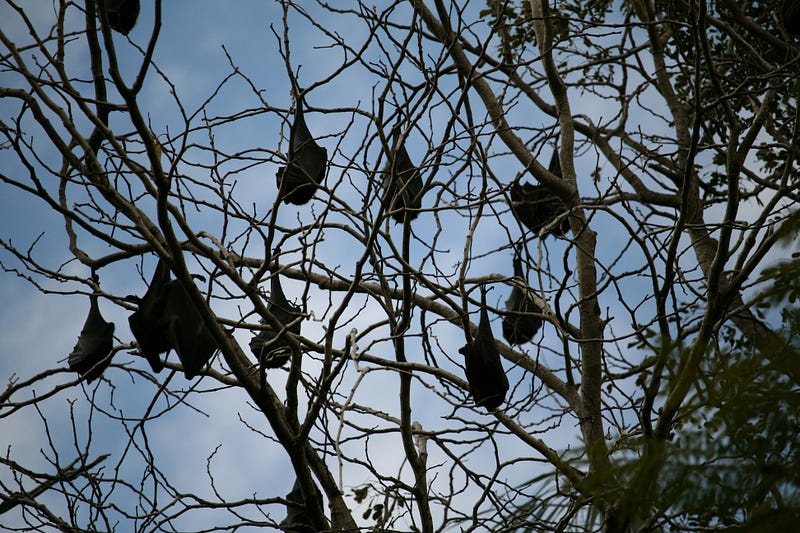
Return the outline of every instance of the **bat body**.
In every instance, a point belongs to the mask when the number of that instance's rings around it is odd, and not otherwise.
[[[559,216],[567,211],[560,199],[542,185],[532,185],[528,183],[521,184],[517,179],[511,186],[510,193],[512,210],[519,221],[528,228],[538,234],[541,230]],[[560,177],[562,176],[558,154],[558,150],[554,149],[548,169],[552,173]],[[551,231],[554,235],[562,237],[570,230],[568,219],[564,218],[560,223],[553,227]]]
[[[510,313],[503,317],[502,325],[503,337],[511,344],[523,344],[530,341],[542,325],[542,319],[529,313],[541,314],[542,310],[527,293],[527,284],[523,274],[519,255],[515,253],[514,262],[514,274],[516,282],[506,303],[506,310]],[[525,284],[524,289],[516,284]]]
[[[466,375],[475,404],[490,410],[498,408],[504,401],[509,387],[509,382],[502,366],[501,360],[489,321],[485,300],[485,292],[482,292],[482,303],[478,331],[474,339],[467,339],[467,344],[458,351],[465,356],[465,367]]]
[[[780,17],[785,29],[789,34],[796,35],[800,35],[800,2],[797,0],[782,0]]]
[[[298,481],[295,481],[292,490],[287,494],[286,499],[296,505],[287,505],[287,516],[280,524],[282,530],[288,533],[316,533],[313,524],[305,509],[306,503],[299,485]],[[315,495],[321,509],[323,504],[319,491],[315,489]]]
[[[170,274],[168,266],[164,261],[159,260],[152,279],[145,294],[138,302],[138,310],[129,317],[129,326],[137,342],[139,350],[148,361],[153,371],[157,373],[163,369],[164,365],[159,355],[170,350],[170,342],[167,338],[161,324],[166,300],[166,286],[170,280]]]
[[[289,148],[289,158],[286,166],[278,169],[276,176],[279,200],[287,204],[301,205],[307,203],[314,195],[324,176],[327,163],[327,150],[317,144],[308,129],[304,119],[302,99],[298,99],[297,103],[295,120],[291,128]]]
[[[104,0],[106,12],[108,17],[111,28],[120,33],[126,35],[132,30],[137,21],[140,9],[140,0]]]
[[[192,302],[187,292],[179,280],[172,280],[168,266],[165,262],[160,260],[147,291],[139,301],[139,309],[129,317],[129,325],[139,347],[140,352],[146,357],[154,372],[160,372],[164,366],[161,355],[171,349],[175,350],[182,364],[186,378],[191,379],[200,373],[218,347],[211,333],[203,322],[199,312]]]
[[[77,342],[68,358],[69,368],[87,379],[88,383],[101,376],[110,363],[110,358],[107,358],[113,348],[113,333],[115,328],[114,324],[105,321],[99,311],[96,295],[91,295],[90,300],[90,309]]]
[[[395,147],[388,160],[386,166],[382,172],[383,177],[382,184],[385,190],[386,208],[397,223],[402,223],[406,213],[411,221],[418,216],[418,211],[421,207],[421,202],[423,185],[419,170],[411,161],[403,143],[399,144],[395,137]]]
[[[182,364],[186,378],[191,379],[198,375],[206,365],[217,348],[217,343],[203,321],[199,312],[179,280],[171,280],[165,286],[165,303],[160,326],[171,347],[175,350]]]
[[[281,331],[276,331],[272,326],[268,326],[252,338],[249,344],[250,349],[254,356],[267,368],[277,368],[283,366],[290,358],[292,351],[290,345],[285,339]],[[268,307],[269,312],[285,327],[289,326],[287,331],[300,336],[301,328],[300,319],[302,315],[301,310],[287,301],[282,289],[278,272],[273,272],[271,280],[271,288]],[[268,324],[266,320],[262,319],[261,324]]]

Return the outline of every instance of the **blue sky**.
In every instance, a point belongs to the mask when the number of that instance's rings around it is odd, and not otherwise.
[[[178,171],[206,185],[222,175],[244,209],[266,217],[275,200],[274,174],[280,158],[252,165],[247,153],[259,158],[277,150],[285,154],[291,96],[286,70],[277,49],[283,45],[282,14],[276,2],[252,2],[165,1],[163,25],[154,61],[173,85],[191,121]],[[304,87],[328,80],[307,96],[309,129],[328,150],[331,162],[326,185],[357,211],[367,181],[365,172],[382,167],[374,124],[352,109],[375,112],[375,99],[387,82],[359,65],[329,79],[350,55],[330,45],[338,35],[355,44],[369,38],[368,28],[346,16],[316,20],[317,11],[311,6],[308,20],[294,12],[288,25],[292,67]],[[191,409],[170,410],[148,426],[148,440],[179,489],[197,486],[211,455],[216,488],[230,499],[279,496],[291,489],[292,472],[278,446],[268,446],[257,432],[272,433],[239,390],[194,394]],[[0,369],[0,379],[23,378],[64,364],[85,319],[89,300],[83,295],[46,295],[10,272],[0,275]],[[39,202],[0,183],[0,236],[25,250],[35,242],[34,256],[53,269],[69,260],[62,220]],[[431,238],[442,225],[435,265],[415,245],[411,256],[429,272],[441,271],[440,282],[451,282],[466,247],[467,222],[451,214],[423,213],[413,227],[420,239]],[[511,242],[520,236],[499,193],[492,203],[506,227],[484,222],[475,229],[469,275],[511,274]],[[182,146],[184,123],[168,87],[156,72],[151,72],[139,100],[154,133],[169,148],[162,164],[170,165],[173,148]],[[440,143],[448,114],[440,99],[416,96],[408,147],[412,160],[432,175],[430,146]],[[83,444],[90,435],[84,421],[90,407],[83,394],[94,394],[94,386],[77,386],[42,404],[62,452],[71,448],[70,407],[79,421],[78,441]],[[24,411],[2,420],[0,444],[11,446],[18,460],[47,469],[39,449],[47,449],[43,424]],[[111,369],[107,378],[126,376],[98,388],[96,393],[130,418],[144,414],[158,384]],[[99,442],[96,450],[112,450],[122,472],[135,472],[143,466],[135,453],[121,454],[129,440],[118,424],[101,413],[95,413],[92,438]],[[352,401],[396,414],[395,375],[384,370],[372,370],[364,376]],[[296,280],[286,280],[283,287],[290,300],[309,290],[309,308],[316,316],[304,325],[304,334],[316,342],[323,338],[324,321],[340,298]],[[362,245],[330,229],[317,234],[316,257],[349,273]],[[604,259],[620,257],[622,265],[641,265],[642,255],[613,233],[620,230],[610,218],[597,211],[595,229],[601,229],[599,253]],[[560,278],[564,242],[552,239],[528,241],[532,259],[552,270],[553,279],[531,277],[530,284],[552,292]],[[477,192],[478,163],[461,169],[456,143],[436,175],[438,193],[449,178],[460,194]],[[502,470],[509,482],[521,481],[541,471],[538,457],[516,439],[505,439],[499,455],[504,460],[525,457],[523,464]],[[117,294],[141,294],[146,286],[133,261],[101,271],[101,283]],[[395,475],[404,464],[397,436],[376,435],[368,452],[379,470]],[[462,331],[445,325],[436,330],[438,364],[460,376],[458,348],[464,343]],[[417,383],[414,414],[427,430],[442,427],[453,406],[433,401]],[[560,343],[548,323],[525,350],[548,366],[561,367]],[[339,348],[351,326],[363,332],[381,312],[373,301],[361,297],[347,312],[352,322],[335,337]],[[324,206],[319,198],[306,207],[282,206],[277,221],[286,227],[317,222]],[[544,407],[556,407],[536,380],[505,362],[517,399],[538,393]],[[209,144],[202,121],[244,112],[249,116],[214,129],[214,147],[232,157],[214,165],[208,151],[191,144]],[[538,428],[555,447],[577,446],[575,422],[569,418],[557,428]],[[508,113],[512,125],[546,129],[553,121],[521,105]],[[117,325],[117,340],[130,343],[126,311],[101,301],[103,316]],[[188,215],[197,226],[217,236],[224,226],[219,213],[207,208]],[[501,184],[508,184],[521,169],[507,153],[493,158],[491,166]],[[125,39],[115,36],[124,75],[129,76],[137,69],[139,53]],[[598,155],[586,151],[578,162],[578,172],[585,176],[598,164],[604,173],[597,187],[603,189],[613,177]],[[620,291],[636,300],[649,294],[649,280],[633,274],[620,282]],[[627,316],[609,292],[602,301],[616,332],[627,332]],[[152,20],[151,5],[146,1],[138,25],[129,35],[134,44],[145,46]],[[574,112],[603,120],[603,101],[587,96],[574,99]],[[0,28],[14,39],[25,39],[26,32],[4,4],[0,8]],[[45,24],[55,15],[49,2],[25,6],[36,23]],[[227,318],[239,318],[251,309],[219,300],[214,311]],[[342,474],[345,490],[371,480],[367,472],[351,468]],[[84,47],[70,47],[69,64],[84,75],[87,67]],[[36,278],[48,292],[71,293],[84,287]],[[371,345],[379,334],[360,341],[360,347],[380,356],[389,356],[387,341]],[[498,282],[488,296],[490,306],[502,307],[510,289]],[[170,383],[177,387],[214,388],[210,379],[192,383],[175,374]],[[0,171],[12,175],[23,170],[0,150]],[[397,122],[393,105],[401,90],[387,97],[387,127]],[[405,66],[401,70],[405,83],[421,83],[422,75]],[[119,353],[115,361],[144,369],[143,360]],[[365,52],[366,64],[386,60],[374,45]],[[658,130],[651,117],[633,116],[630,123]],[[214,94],[220,81],[233,72],[226,51],[244,76],[234,75]],[[74,261],[63,266],[66,272],[85,277],[85,269]],[[0,117],[7,120],[16,109],[0,99]],[[431,449],[430,464],[448,465],[448,458]],[[0,259],[8,268],[19,268],[19,262],[1,250]],[[441,79],[440,89],[446,93],[454,88],[454,77]],[[103,245],[84,238],[81,243],[99,255]],[[57,155],[42,148],[44,160],[58,166]],[[155,263],[152,257],[144,262],[144,277],[148,279]],[[58,374],[44,384],[63,383],[73,375]],[[549,143],[536,149],[546,161],[553,147]],[[259,242],[250,242],[244,251],[257,257]],[[582,192],[589,197],[596,192],[587,178]],[[183,525],[188,528],[204,519],[191,515]],[[8,74],[0,73],[0,83],[19,83]],[[211,97],[205,117],[194,112]],[[475,496],[473,488],[458,497],[465,503]],[[400,229],[391,223],[387,231],[398,240]],[[210,497],[209,483],[205,479],[198,490]],[[279,506],[270,506],[279,521],[285,511]],[[408,350],[422,352],[419,342],[413,339]],[[354,383],[357,372],[351,367],[345,379]],[[499,337],[499,318],[493,315],[494,334]],[[365,452],[356,446],[343,451],[357,455]],[[472,100],[479,121],[485,111]],[[250,335],[240,332],[237,337],[244,346]],[[404,7],[392,15],[405,21]],[[310,21],[316,21],[331,33],[326,35]],[[433,204],[432,193],[422,203],[427,208]],[[485,254],[506,245],[504,253]],[[170,403],[160,397],[159,410]],[[139,208],[152,212],[145,200]],[[114,125],[126,132],[124,121]],[[498,139],[492,147],[501,152]],[[367,208],[376,212],[376,201]]]

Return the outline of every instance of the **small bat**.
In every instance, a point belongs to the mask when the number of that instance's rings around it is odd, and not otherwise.
[[[491,410],[498,408],[504,401],[509,387],[509,383],[503,368],[497,345],[490,326],[486,304],[485,291],[482,287],[480,319],[476,336],[471,340],[467,335],[467,344],[458,351],[465,356],[465,373],[476,405]]]
[[[165,301],[162,316],[160,320],[160,327],[165,337],[180,359],[186,379],[191,379],[198,375],[206,365],[218,347],[217,343],[203,321],[200,314],[180,281],[176,279],[168,282],[165,287]]]
[[[559,216],[567,212],[566,208],[558,197],[542,185],[534,185],[527,183],[521,184],[517,178],[511,186],[510,193],[512,210],[518,220],[529,229],[537,233]],[[557,145],[554,149],[548,168],[549,171],[559,177],[562,177]],[[560,223],[551,229],[551,233],[562,238],[570,229],[569,222],[566,216]]]
[[[75,347],[68,357],[68,363],[70,370],[77,372],[90,383],[95,379],[100,377],[109,365],[111,360],[109,356],[113,346],[113,335],[115,327],[113,323],[106,322],[100,313],[96,295],[91,295],[89,312]]]
[[[286,499],[292,504],[287,506],[287,516],[280,524],[282,530],[288,533],[316,533],[312,521],[306,511],[306,503],[299,485],[299,482],[296,480],[291,491],[287,494]],[[319,491],[315,489],[315,496],[318,502],[319,507],[322,508],[323,503],[321,495]]]
[[[402,223],[406,214],[411,221],[418,216],[418,212],[421,207],[421,202],[423,185],[419,169],[413,165],[403,143],[399,143],[399,134],[396,134],[394,140],[394,148],[388,159],[387,163],[382,172],[383,177],[382,182],[385,192],[386,209],[397,223]]]
[[[284,365],[289,359],[292,352],[291,347],[284,337],[283,332],[277,331],[271,326],[267,326],[251,339],[249,346],[252,353],[261,363],[265,368],[278,368]],[[273,272],[272,276],[268,310],[284,328],[288,327],[287,331],[300,336],[302,311],[287,301],[281,286],[278,272]],[[262,318],[260,323],[265,325],[269,323]]]
[[[170,280],[170,274],[168,266],[164,261],[159,260],[152,279],[145,294],[142,298],[138,298],[138,310],[129,317],[129,324],[140,351],[147,359],[153,371],[157,373],[163,369],[164,365],[159,354],[169,351],[171,346],[169,340],[166,336],[161,324],[166,300],[166,287]]]
[[[295,120],[291,128],[288,159],[287,166],[279,168],[276,174],[276,180],[278,188],[278,199],[287,204],[301,205],[308,202],[315,194],[319,184],[323,180],[327,162],[327,150],[317,144],[309,131],[304,118],[302,98],[297,99]]]
[[[111,28],[126,36],[133,28],[137,21],[140,9],[140,0],[104,0],[106,11]]]
[[[504,316],[502,323],[503,336],[508,343],[520,345],[530,341],[542,325],[542,320],[530,313],[542,314],[542,310],[526,292],[527,286],[525,276],[523,275],[519,250],[515,252],[513,263],[515,282],[510,295],[506,303],[508,314]],[[525,284],[524,289],[517,284]]]

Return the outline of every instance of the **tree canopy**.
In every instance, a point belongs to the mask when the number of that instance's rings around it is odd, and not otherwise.
[[[2,0],[0,11],[0,289],[3,300],[0,363],[9,382],[0,395],[0,432],[7,437],[0,470],[0,525],[10,530],[83,531],[609,531],[781,530],[800,516],[798,298],[798,96],[800,13],[789,0],[590,0],[170,2],[129,0],[28,2]]]

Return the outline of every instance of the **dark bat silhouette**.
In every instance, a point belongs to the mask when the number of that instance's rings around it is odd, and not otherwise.
[[[291,491],[287,494],[286,499],[294,505],[287,505],[287,516],[280,524],[283,531],[289,533],[316,533],[312,521],[308,515],[306,509],[306,503],[299,485],[299,482],[296,480]],[[322,508],[323,502],[320,492],[315,488],[315,496],[318,502],[319,507]]]
[[[525,289],[516,284],[523,284],[527,290],[526,278],[523,273],[519,251],[516,251],[513,259],[514,277],[516,282],[506,303],[506,309],[509,314],[505,315],[502,322],[503,337],[511,344],[523,344],[530,341],[542,325],[542,319],[529,313],[541,314],[542,310],[527,293]]]
[[[520,184],[519,178],[512,183],[510,191],[512,210],[518,220],[528,228],[538,234],[544,227],[551,223],[554,219],[567,211],[560,199],[542,185],[533,185],[528,183]],[[549,165],[548,170],[559,177],[562,176],[557,146],[555,146]],[[568,219],[564,218],[560,223],[551,229],[552,234],[562,237],[570,230]]]
[[[800,34],[800,2],[797,0],[782,0],[780,18],[785,29],[789,34],[796,35]]]
[[[122,34],[127,35],[133,28],[137,21],[140,9],[140,0],[104,0],[106,11],[111,28]]]
[[[159,260],[152,279],[144,296],[138,300],[138,310],[129,317],[129,324],[140,351],[147,359],[153,371],[157,373],[163,369],[164,365],[159,354],[169,351],[171,345],[162,327],[162,321],[166,299],[166,287],[170,280],[170,274],[168,266],[164,261]]]
[[[179,280],[172,280],[167,262],[160,259],[148,289],[142,298],[138,299],[139,307],[129,318],[129,325],[139,347],[140,352],[146,357],[154,372],[160,372],[165,366],[159,355],[173,349],[177,354],[183,367],[185,377],[190,380],[197,375],[208,362],[218,346],[211,333],[202,321],[200,314]]]
[[[482,287],[480,319],[476,336],[471,340],[467,335],[467,344],[458,351],[465,356],[465,367],[466,375],[475,404],[490,410],[498,408],[504,401],[506,393],[509,388],[509,383],[503,368],[497,345],[490,326],[486,304],[485,291]]]
[[[160,326],[171,347],[175,350],[181,362],[186,379],[191,379],[198,375],[206,365],[218,346],[210,331],[202,320],[200,313],[192,301],[180,281],[176,279],[168,282],[165,287],[165,301]]]
[[[252,353],[261,363],[265,368],[277,368],[283,366],[289,359],[292,353],[291,348],[281,331],[277,331],[269,325],[251,339],[249,346]],[[302,311],[287,301],[281,286],[278,272],[273,272],[271,280],[271,287],[269,299],[268,310],[284,327],[290,325],[287,330],[300,336]],[[265,325],[269,323],[262,318],[260,323]]]
[[[68,358],[68,363],[70,370],[78,372],[82,377],[86,377],[88,383],[101,376],[110,363],[111,358],[108,357],[113,347],[113,333],[115,328],[114,324],[104,320],[99,310],[96,295],[91,295],[90,300],[90,309],[76,345]]]
[[[294,122],[291,128],[288,159],[287,165],[278,169],[276,176],[279,200],[289,204],[301,205],[307,203],[314,195],[324,176],[327,163],[327,150],[317,144],[309,131],[304,119],[303,106],[303,100],[298,97],[296,107],[296,114]]]
[[[402,223],[406,213],[411,221],[418,216],[418,211],[421,207],[423,185],[419,169],[413,165],[403,143],[398,143],[400,134],[395,134],[393,151],[389,155],[387,163],[382,172],[382,184],[385,190],[386,209],[397,223]]]

